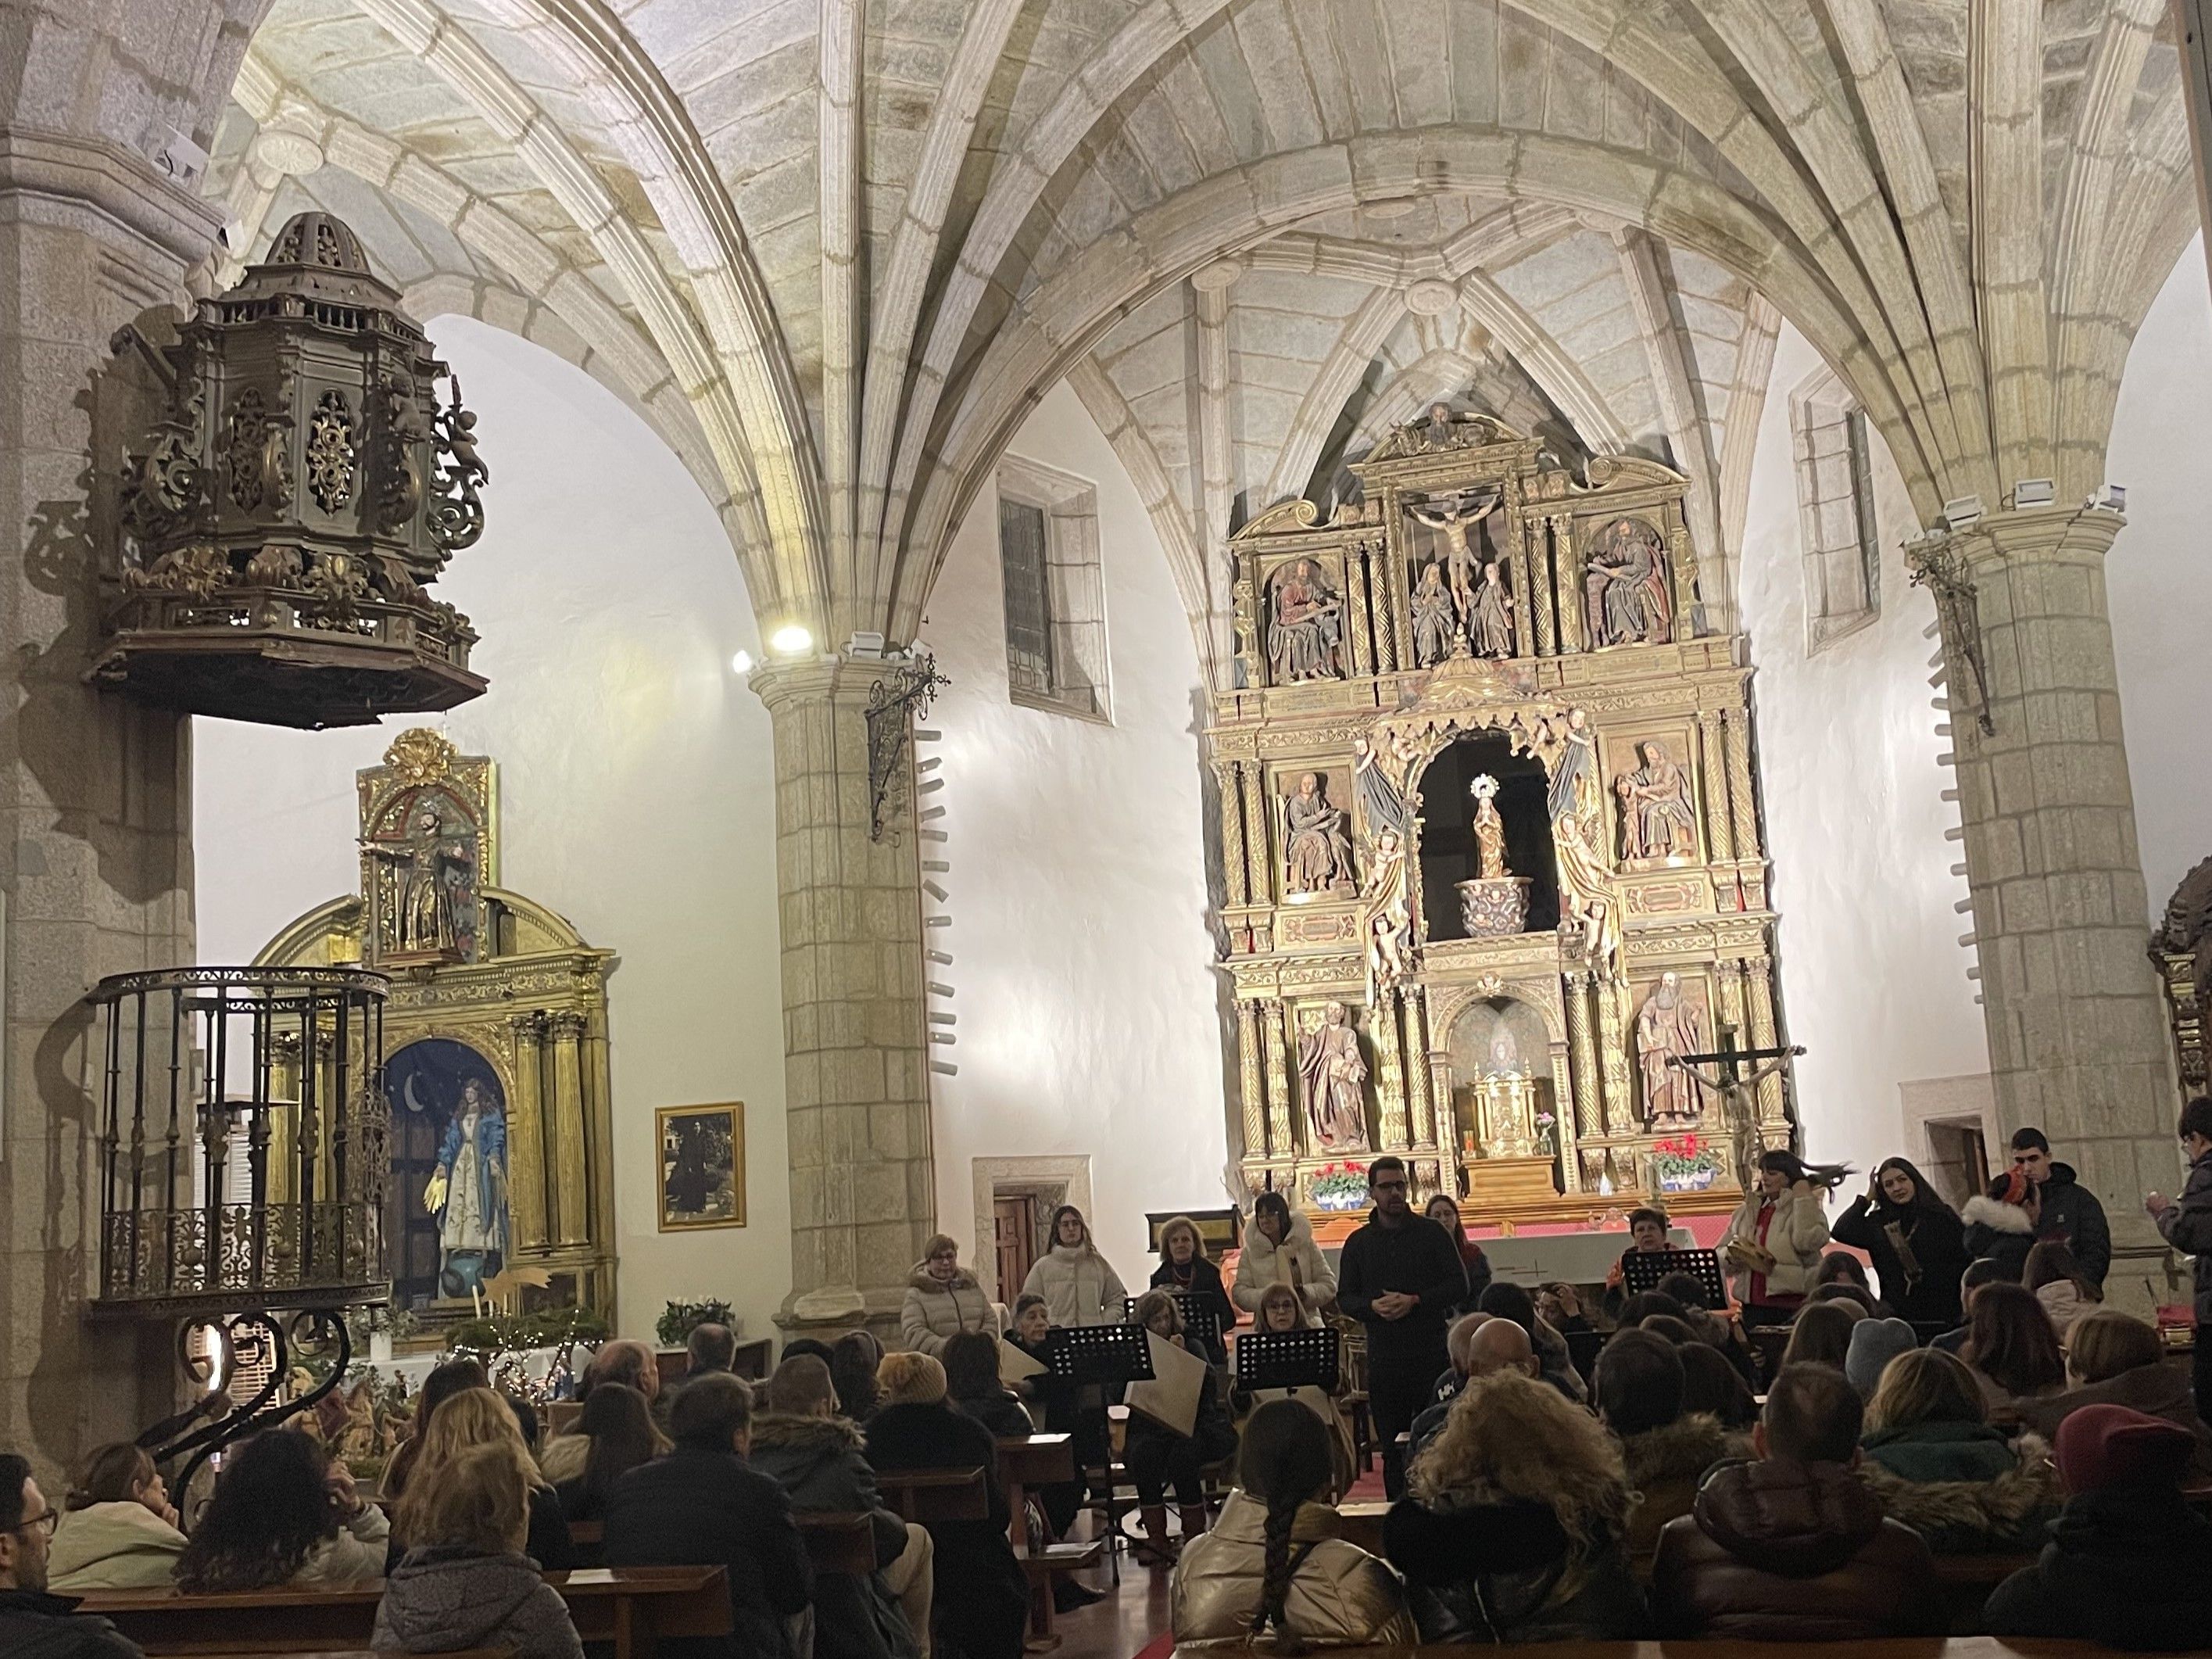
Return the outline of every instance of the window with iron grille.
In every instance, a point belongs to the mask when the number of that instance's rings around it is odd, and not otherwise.
[[[1868,422],[1863,412],[1832,372],[1823,367],[1797,387],[1791,396],[1793,440],[1801,518],[1808,653],[1815,653],[1873,622],[1879,616],[1881,560]]]
[[[1006,457],[998,472],[998,526],[1011,699],[1022,705],[1095,719],[1107,719],[1107,661],[1096,489],[1089,481],[1021,458]]]

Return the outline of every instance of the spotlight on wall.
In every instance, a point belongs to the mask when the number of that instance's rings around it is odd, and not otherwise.
[[[2124,513],[2126,505],[2126,486],[2106,483],[2094,501],[2097,507],[2117,513]]]
[[[772,636],[769,645],[777,653],[788,656],[800,655],[811,650],[814,642],[811,632],[801,624],[789,623],[777,629]]]
[[[2047,478],[2015,480],[2011,498],[2015,509],[2050,506],[2055,501],[2055,482]]]
[[[755,665],[754,659],[749,652],[740,649],[733,654],[731,662],[732,671],[739,677],[748,675]]]
[[[1942,515],[1947,526],[1954,532],[1962,530],[1978,522],[1984,514],[1983,501],[1978,495],[1970,495],[1948,500],[1942,506]]]

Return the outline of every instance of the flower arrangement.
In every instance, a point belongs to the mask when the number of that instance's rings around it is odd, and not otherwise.
[[[1546,1155],[1556,1155],[1558,1150],[1556,1136],[1557,1119],[1555,1115],[1548,1112],[1539,1112],[1534,1116],[1535,1137],[1539,1152]]]
[[[1720,1173],[1720,1149],[1687,1131],[1679,1136],[1657,1139],[1652,1146],[1652,1166],[1662,1191],[1682,1192],[1703,1190],[1711,1186]]]
[[[693,1329],[702,1324],[717,1323],[734,1328],[738,1323],[728,1302],[711,1297],[690,1302],[669,1301],[656,1326],[656,1333],[662,1345],[672,1347],[683,1346]]]
[[[1327,1211],[1343,1212],[1358,1209],[1367,1202],[1368,1192],[1366,1167],[1346,1162],[1324,1165],[1306,1179],[1307,1197],[1316,1207]]]

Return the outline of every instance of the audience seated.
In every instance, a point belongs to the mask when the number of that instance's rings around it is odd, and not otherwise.
[[[1838,1277],[1815,1285],[1804,1299],[1804,1306],[1832,1302],[1839,1304],[1860,1317],[1885,1316],[1885,1310],[1868,1288],[1844,1277]]]
[[[737,1343],[735,1334],[726,1325],[708,1321],[694,1327],[686,1338],[687,1362],[685,1381],[709,1373],[731,1371],[734,1364]]]
[[[956,1334],[943,1344],[939,1356],[946,1373],[949,1396],[955,1407],[988,1427],[996,1438],[1025,1437],[1036,1432],[1036,1424],[1016,1395],[1000,1382],[998,1340],[981,1332]]]
[[[376,1650],[431,1654],[470,1649],[505,1650],[519,1659],[582,1659],[582,1649],[565,1603],[523,1550],[531,1517],[527,1498],[538,1476],[518,1436],[510,1441],[486,1440],[433,1461],[428,1451],[403,1507],[406,1533],[414,1542],[388,1577],[375,1617],[372,1644]],[[464,1395],[448,1403],[440,1418],[449,1419]]]
[[[1463,1390],[1467,1381],[1506,1370],[1534,1377],[1540,1376],[1540,1364],[1526,1332],[1510,1320],[1476,1315],[1468,1316],[1453,1328],[1455,1334],[1462,1334],[1466,1376],[1452,1400]],[[1419,1455],[1448,1421],[1452,1401],[1428,1407],[1415,1419],[1408,1432],[1408,1457]]]
[[[1759,1418],[1759,1406],[1751,1388],[1739,1370],[1723,1355],[1700,1343],[1682,1348],[1678,1354],[1684,1370],[1683,1409],[1686,1414],[1711,1414],[1727,1431],[1748,1431]]]
[[[1961,1320],[1970,1312],[1974,1295],[1984,1285],[2016,1278],[2014,1268],[1999,1259],[1983,1257],[1970,1262],[1960,1276]],[[1954,1354],[1962,1354],[1970,1331],[1963,1322],[1958,1327],[1934,1339],[1930,1346]]]
[[[373,1583],[384,1577],[389,1527],[383,1510],[361,1498],[343,1463],[332,1462],[321,1445],[297,1430],[279,1430],[257,1435],[234,1449],[176,1565],[178,1586],[195,1594],[277,1588],[340,1589]]]
[[[1146,1544],[1138,1553],[1152,1565],[1167,1565],[1174,1552],[1166,1530],[1166,1488],[1171,1483],[1176,1490],[1182,1540],[1186,1542],[1204,1532],[1207,1516],[1202,1470],[1233,1455],[1237,1436],[1223,1405],[1215,1374],[1209,1369],[1201,1382],[1198,1409],[1191,1433],[1184,1435],[1133,1410],[1127,1425],[1122,1458],[1138,1492]],[[1135,1304],[1134,1321],[1158,1337],[1182,1348],[1187,1342],[1177,1304],[1165,1291],[1149,1291]]]
[[[140,1651],[105,1619],[73,1613],[74,1601],[48,1592],[48,1547],[60,1514],[47,1501],[32,1477],[27,1461],[17,1454],[0,1453],[0,1653],[33,1659],[141,1659]]]
[[[746,1382],[729,1374],[710,1374],[677,1391],[669,1413],[676,1443],[667,1455],[633,1468],[616,1480],[605,1512],[603,1553],[608,1566],[716,1565],[725,1567],[733,1623],[731,1636],[663,1641],[659,1649],[666,1659],[746,1659],[783,1653],[783,1621],[807,1609],[813,1589],[811,1564],[782,1486],[750,1466],[750,1393]]]
[[[542,1479],[523,1442],[514,1414],[504,1398],[487,1388],[465,1389],[446,1399],[416,1437],[421,1445],[411,1479],[394,1509],[387,1569],[397,1565],[401,1553],[416,1541],[407,1520],[418,1481],[428,1481],[463,1450],[482,1444],[507,1445],[532,1476],[526,1498],[529,1518],[526,1548],[543,1571],[567,1571],[575,1565],[574,1547],[559,1497]]]
[[[1695,1331],[1684,1318],[1661,1313],[1647,1315],[1633,1328],[1655,1334],[1675,1346],[1686,1346],[1698,1341]]]
[[[1293,1401],[1275,1400],[1260,1405],[1247,1422],[1238,1459],[1237,1489],[1231,1493],[1212,1532],[1187,1545],[1173,1574],[1170,1613],[1172,1633],[1181,1646],[1246,1647],[1271,1629],[1282,1644],[1328,1646],[1411,1642],[1418,1638],[1400,1578],[1389,1566],[1334,1534],[1335,1514],[1319,1500],[1332,1479],[1329,1432],[1312,1410]]]
[[[1865,1291],[1870,1303],[1875,1300],[1874,1288],[1866,1264],[1852,1251],[1839,1249],[1829,1250],[1822,1255],[1814,1273],[1812,1288],[1815,1290],[1829,1285],[1848,1285]]]
[[[2064,1386],[2064,1365],[2055,1329],[2039,1297],[2021,1285],[1996,1281],[1976,1291],[1968,1316],[1968,1338],[1960,1356],[1971,1366],[1993,1413],[2003,1410],[2016,1415],[2020,1403],[2060,1393]]]
[[[2062,1238],[2039,1240],[2028,1252],[2022,1273],[2022,1285],[2037,1295],[2063,1346],[2074,1324],[2102,1304],[2102,1288],[2083,1271],[2069,1245]]]
[[[583,1438],[587,1447],[582,1470],[555,1488],[564,1517],[570,1522],[600,1521],[616,1481],[629,1471],[657,1455],[657,1434],[643,1395],[626,1384],[607,1383],[595,1389],[578,1415],[574,1433],[563,1438]]]
[[[1197,1225],[1189,1217],[1178,1215],[1162,1224],[1158,1236],[1159,1263],[1150,1277],[1151,1287],[1175,1293],[1211,1310],[1215,1315],[1217,1334],[1203,1345],[1208,1359],[1216,1365],[1226,1364],[1226,1336],[1237,1322],[1238,1312],[1225,1291],[1219,1270],[1206,1255]]]
[[[879,1399],[878,1370],[884,1356],[881,1343],[866,1329],[849,1331],[833,1346],[829,1364],[842,1414],[855,1423],[865,1424],[874,1413]]]
[[[1385,1554],[1415,1588],[1413,1604],[1424,1641],[1508,1643],[1629,1639],[1645,1633],[1645,1607],[1620,1545],[1632,1500],[1619,1447],[1591,1415],[1523,1374],[1503,1371],[1470,1381],[1441,1431],[1409,1468],[1410,1497],[1394,1504],[1384,1522]]]
[[[1867,1408],[1860,1474],[1890,1516],[1914,1528],[1936,1554],[2015,1553],[2037,1547],[2057,1510],[2060,1495],[2047,1441],[2023,1435],[2016,1446],[1986,1422],[1983,1395],[1970,1370],[1954,1357],[1934,1349],[1912,1349],[1890,1361]]]
[[[1598,1415],[1620,1443],[1626,1480],[1642,1498],[1630,1514],[1623,1543],[1634,1564],[1648,1565],[1666,1522],[1692,1511],[1699,1480],[1709,1468],[1730,1454],[1729,1437],[1713,1415],[1685,1412],[1683,1404],[1685,1376],[1682,1351],[1655,1333],[1642,1329],[1617,1332],[1601,1352],[1593,1382]]]
[[[828,1368],[818,1358],[805,1356],[783,1360],[765,1386],[765,1408],[750,1418],[750,1468],[778,1483],[796,1513],[865,1515],[872,1521],[878,1571],[865,1578],[826,1574],[817,1577],[814,1593],[814,1642],[817,1654],[854,1659],[893,1659],[918,1651],[918,1637],[927,1633],[933,1596],[933,1546],[926,1528],[908,1525],[883,1504],[860,1428],[836,1414],[836,1398]]]
[[[1820,1364],[1842,1371],[1847,1359],[1853,1327],[1864,1314],[1833,1302],[1807,1302],[1792,1321],[1781,1364]]]
[[[48,1590],[58,1595],[82,1595],[97,1590],[168,1586],[185,1543],[163,1480],[149,1455],[136,1444],[119,1443],[100,1448],[88,1461],[82,1481],[70,1492],[46,1561]]]
[[[1540,1362],[1541,1377],[1577,1404],[1587,1403],[1588,1387],[1572,1363],[1571,1353],[1563,1335],[1537,1318],[1533,1297],[1523,1286],[1506,1281],[1494,1281],[1481,1295],[1480,1311],[1517,1323],[1528,1336]]]
[[[1255,1198],[1250,1225],[1244,1231],[1232,1296],[1237,1306],[1257,1313],[1261,1294],[1272,1284],[1286,1284],[1297,1294],[1309,1324],[1318,1324],[1322,1312],[1336,1303],[1336,1279],[1313,1237],[1310,1224],[1304,1213],[1291,1209],[1283,1194],[1267,1191]]]
[[[465,1390],[489,1387],[489,1376],[481,1362],[472,1358],[465,1357],[441,1362],[426,1375],[416,1399],[408,1437],[396,1448],[388,1462],[380,1485],[384,1499],[393,1502],[403,1495],[430,1419],[444,1401]]]
[[[1755,1384],[1758,1374],[1756,1357],[1745,1334],[1725,1305],[1712,1307],[1707,1289],[1694,1274],[1677,1271],[1662,1277],[1656,1289],[1680,1304],[1683,1317],[1701,1341],[1722,1353],[1748,1385]]]
[[[1448,1406],[1463,1388],[1471,1373],[1471,1344],[1476,1331],[1493,1316],[1486,1313],[1476,1312],[1460,1316],[1447,1330],[1446,1343],[1450,1365],[1440,1374],[1432,1388],[1430,1407]]]
[[[925,1244],[923,1258],[912,1270],[904,1296],[901,1320],[901,1335],[908,1349],[941,1357],[945,1340],[962,1333],[979,1333],[994,1338],[1000,1333],[998,1311],[973,1273],[958,1263],[957,1241],[942,1233],[933,1236]]]
[[[827,1367],[834,1358],[834,1350],[830,1345],[811,1338],[799,1338],[786,1342],[780,1357],[783,1359],[810,1356],[820,1358]]]
[[[1463,1310],[1474,1310],[1493,1278],[1493,1269],[1480,1243],[1470,1236],[1456,1200],[1448,1194],[1437,1193],[1428,1200],[1422,1213],[1444,1228],[1457,1249],[1467,1281],[1467,1292],[1458,1305]]]
[[[1928,1545],[1909,1528],[1884,1516],[1878,1502],[1856,1474],[1862,1404],[1841,1372],[1822,1364],[1785,1365],[1775,1379],[1753,1440],[1756,1462],[1723,1463],[1702,1481],[1692,1515],[1671,1521],[1662,1530],[1654,1570],[1654,1602],[1662,1635],[1774,1641],[1865,1640],[1939,1632],[1943,1624]]]
[[[1619,1328],[1640,1328],[1646,1319],[1655,1316],[1668,1316],[1686,1322],[1686,1307],[1670,1292],[1654,1289],[1629,1296],[1620,1305],[1617,1321]]]
[[[2020,1403],[2015,1409],[2027,1427],[2051,1440],[2063,1420],[2075,1411],[2091,1404],[2118,1404],[2188,1429],[2199,1444],[2194,1467],[2198,1474],[2212,1474],[2212,1435],[2197,1416],[2188,1364],[2169,1358],[2157,1331],[2147,1322],[2116,1309],[2100,1308],[2084,1316],[2073,1328],[2066,1350],[2067,1389],[2060,1394]]]
[[[1000,1476],[995,1441],[988,1428],[950,1407],[943,1366],[930,1356],[902,1352],[885,1357],[880,1375],[883,1402],[867,1427],[866,1454],[878,1474],[900,1470],[984,1468],[988,1511],[986,1519],[930,1523],[934,1549],[934,1623],[964,1659],[1019,1659],[1030,1600],[1026,1581],[1009,1541],[1010,1514]]]
[[[1857,1321],[1851,1328],[1843,1370],[1863,1401],[1871,1399],[1889,1362],[1919,1346],[1912,1326],[1903,1319],[1878,1317]]]
[[[1983,1627],[1993,1636],[2081,1639],[2130,1650],[2181,1650],[2202,1647],[2212,1628],[2212,1523],[2188,1506],[2178,1488],[2196,1447],[2192,1437],[2175,1425],[2117,1405],[2095,1403],[2070,1413],[2059,1426],[2055,1452],[2067,1500],[2036,1563],[2009,1577],[1992,1594],[1984,1611]]]
[[[594,1390],[605,1383],[617,1383],[640,1393],[652,1414],[659,1394],[659,1368],[652,1349],[641,1340],[623,1340],[603,1343],[580,1377],[577,1399],[587,1407]],[[548,1441],[538,1456],[541,1471],[556,1488],[581,1475],[591,1450],[588,1436],[583,1431],[580,1420],[568,1431]],[[654,1435],[656,1454],[667,1450],[669,1443],[656,1414]],[[422,1413],[418,1408],[417,1433],[421,1431]]]

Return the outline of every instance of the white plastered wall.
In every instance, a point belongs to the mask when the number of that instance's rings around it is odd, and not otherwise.
[[[932,598],[923,635],[953,683],[925,724],[945,736],[920,752],[942,757],[945,787],[923,798],[945,808],[945,842],[924,845],[924,857],[946,860],[945,900],[925,904],[951,924],[927,931],[955,960],[929,971],[954,993],[932,1005],[957,1013],[957,1042],[937,1051],[958,1073],[933,1077],[939,1223],[983,1259],[991,1242],[973,1240],[973,1159],[1089,1154],[1096,1239],[1127,1284],[1139,1285],[1154,1264],[1144,1255],[1146,1212],[1224,1205],[1225,1133],[1219,1006],[1202,857],[1200,675],[1191,630],[1145,508],[1105,438],[1064,383],[1032,413],[1012,445],[1018,455],[1093,481],[1097,489],[1113,725],[1014,705],[1008,696],[995,491],[982,491],[961,528]]]
[[[1881,548],[1881,614],[1877,621],[1808,656],[1800,514],[1790,414],[1790,392],[1821,368],[1817,352],[1786,325],[1778,341],[1753,466],[1741,569],[1741,605],[1757,672],[1753,692],[1788,1036],[1809,1051],[1796,1065],[1798,1095],[1808,1155],[1870,1169],[1887,1155],[1923,1156],[1917,1129],[1907,1133],[1899,1090],[1908,1081],[1987,1073],[1986,1040],[1966,971],[1973,958],[1955,942],[1972,924],[1952,908],[1968,890],[1949,869],[1963,854],[1943,834],[1959,820],[1942,793],[1952,786],[1930,677],[1932,602],[1907,581],[1899,545],[1913,527],[1908,497],[1885,447],[1873,439]]]
[[[790,1280],[770,730],[766,711],[729,667],[735,650],[758,651],[751,610],[726,535],[692,478],[641,420],[580,370],[515,337],[467,319],[445,318],[431,329],[442,354],[462,374],[492,471],[483,542],[459,556],[435,592],[471,617],[483,638],[473,660],[491,690],[447,714],[342,732],[301,733],[201,720],[196,722],[196,885],[202,961],[243,963],[296,914],[357,886],[354,771],[377,763],[395,730],[416,723],[439,726],[465,752],[489,754],[500,763],[503,884],[550,906],[622,959],[610,982],[620,1330],[647,1337],[666,1299],[715,1294],[732,1301],[750,1335],[766,1335]],[[656,1108],[732,1100],[746,1103],[748,1226],[665,1235],[657,1231],[653,1169]]]

